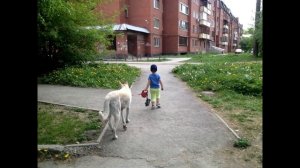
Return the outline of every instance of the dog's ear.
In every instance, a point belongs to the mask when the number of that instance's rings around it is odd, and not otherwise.
[[[123,84],[119,81],[118,81],[120,86],[123,87]]]

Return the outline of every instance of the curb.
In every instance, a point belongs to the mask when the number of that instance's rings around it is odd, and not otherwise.
[[[38,145],[38,150],[45,149],[51,150],[54,151],[62,152],[67,150],[67,148],[77,147],[94,146],[98,146],[100,143],[106,130],[108,126],[108,123],[106,123],[106,125],[99,131],[101,132],[96,142],[92,142],[79,144],[75,144],[61,145],[56,144],[50,145],[51,144]],[[51,104],[59,105],[63,106],[79,108],[90,110],[97,112],[100,110],[93,109],[77,106],[67,105],[65,104],[55,103],[44,101],[38,100],[38,102],[46,103]],[[76,149],[75,152],[76,154]]]
[[[78,147],[91,146],[95,146],[100,147],[100,143],[108,127],[108,122],[107,122],[100,132],[101,132],[96,142],[90,143],[75,144],[63,145],[51,145],[47,144],[43,145],[38,145],[38,149],[47,149],[61,152],[66,151],[66,148],[73,147]],[[46,103],[52,104],[64,106],[71,107],[80,108],[94,111],[98,113],[99,111],[99,109],[92,109],[84,107],[69,105],[60,103],[56,103],[39,100],[36,101]],[[130,90],[132,87],[140,76],[138,76],[132,83],[130,87]],[[76,150],[75,148],[75,152],[76,154]]]

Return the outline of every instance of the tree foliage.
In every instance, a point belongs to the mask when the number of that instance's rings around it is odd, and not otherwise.
[[[250,52],[252,50],[253,44],[253,39],[252,35],[248,37],[244,37],[244,35],[241,39],[240,44],[242,50],[246,52]]]
[[[99,51],[97,51],[97,44],[106,45],[109,43],[108,37],[113,34],[111,26],[108,26],[111,20],[104,19],[101,13],[93,11],[97,4],[102,3],[102,0],[38,0],[37,28],[38,32],[38,46],[39,68],[40,73],[68,65],[80,64],[81,63],[93,59]],[[86,29],[91,26],[102,26],[101,30],[93,29]]]
[[[241,49],[242,49],[247,52],[250,52],[253,48],[253,44],[256,42],[253,40],[256,40],[258,49],[258,56],[263,56],[263,34],[262,36],[263,28],[263,22],[262,11],[258,14],[260,14],[259,19],[257,22],[256,28],[252,27],[251,27],[246,30],[245,31],[244,36],[242,36],[240,43]]]

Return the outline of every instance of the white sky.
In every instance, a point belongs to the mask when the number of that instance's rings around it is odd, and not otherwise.
[[[256,4],[256,0],[222,0],[230,10],[231,12],[234,16],[239,18],[239,22],[243,25],[243,29],[245,30],[249,28],[249,27],[253,27],[254,23],[255,12]],[[262,5],[261,6],[262,8]]]

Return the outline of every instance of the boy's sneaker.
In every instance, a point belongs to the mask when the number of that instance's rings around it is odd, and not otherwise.
[[[157,108],[161,108],[160,103],[159,105],[158,103]]]

